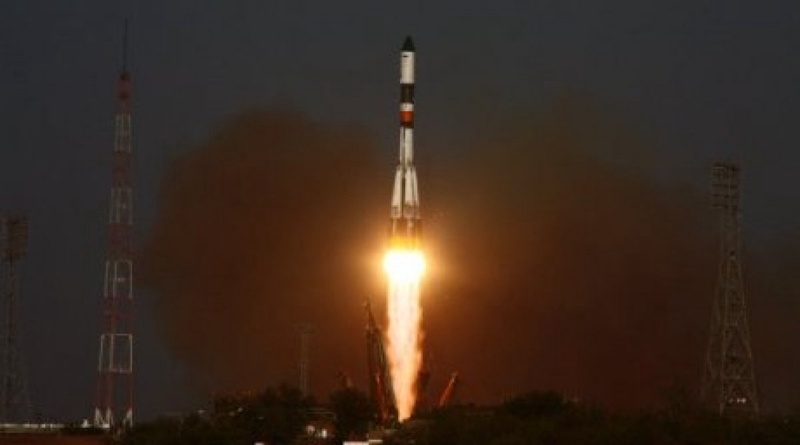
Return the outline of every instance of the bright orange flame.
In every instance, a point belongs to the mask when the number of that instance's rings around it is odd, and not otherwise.
[[[388,300],[388,351],[392,381],[398,415],[398,420],[402,421],[411,416],[416,399],[415,385],[422,358],[420,347],[421,335],[421,323],[420,285],[425,269],[425,259],[423,253],[417,250],[391,250],[385,255],[384,266],[389,279]]]

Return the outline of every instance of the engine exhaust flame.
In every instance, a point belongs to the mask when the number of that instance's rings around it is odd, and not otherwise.
[[[384,267],[388,277],[388,353],[398,418],[399,422],[411,416],[416,400],[415,385],[422,359],[421,346],[421,324],[422,310],[420,300],[421,281],[425,270],[425,258],[420,250],[389,250],[384,260]]]

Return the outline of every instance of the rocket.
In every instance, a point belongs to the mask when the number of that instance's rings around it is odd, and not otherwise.
[[[410,37],[407,36],[401,49],[400,66],[400,114],[399,155],[394,184],[391,205],[390,248],[415,249],[420,248],[422,224],[420,211],[416,172],[413,163],[414,100],[415,77],[415,48]]]

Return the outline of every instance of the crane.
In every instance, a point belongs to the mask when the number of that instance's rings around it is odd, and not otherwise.
[[[459,376],[458,372],[453,372],[446,386],[439,399],[438,403],[438,407],[441,408],[448,406],[454,395],[458,386],[459,382]]]

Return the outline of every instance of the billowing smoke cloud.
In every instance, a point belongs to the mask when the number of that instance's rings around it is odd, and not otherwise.
[[[594,399],[614,407],[632,407],[655,402],[668,387],[678,382],[694,387],[700,374],[714,283],[714,232],[709,220],[705,195],[686,187],[664,185],[646,178],[648,150],[620,123],[566,99],[535,120],[508,119],[490,126],[491,132],[478,136],[470,150],[470,158],[447,190],[435,198],[442,215],[430,230],[435,230],[447,269],[441,273],[446,287],[427,299],[430,340],[446,354],[447,366],[465,371],[464,384],[478,398],[497,398],[526,388],[553,389],[584,399]]]
[[[491,402],[526,389],[552,389],[619,407],[635,407],[655,402],[671,384],[681,380],[695,390],[700,377],[715,277],[716,235],[704,192],[649,180],[646,144],[605,115],[568,101],[537,115],[481,123],[459,148],[425,147],[429,150],[458,151],[445,162],[420,166],[427,245],[431,256],[424,296],[426,340],[434,376],[430,392],[439,392],[451,370],[461,372],[461,401]],[[337,371],[346,370],[360,386],[366,385],[362,301],[370,293],[380,309],[384,297],[379,262],[384,245],[393,159],[381,159],[361,130],[313,122],[296,112],[264,111],[246,113],[229,122],[205,144],[174,162],[163,185],[159,218],[144,253],[145,281],[157,294],[164,333],[174,352],[211,388],[222,390],[261,387],[295,379],[299,340],[296,325],[307,320],[316,325],[312,356],[312,388],[321,396],[333,388]]]
[[[158,313],[166,338],[178,358],[185,361],[197,380],[215,391],[258,389],[283,382],[296,384],[300,323],[313,322],[317,334],[312,338],[314,375],[322,383],[334,382],[338,368],[360,372],[364,319],[360,305],[379,276],[370,267],[371,255],[378,255],[384,230],[386,207],[379,204],[381,178],[377,177],[382,169],[363,132],[355,128],[333,127],[315,123],[296,113],[272,110],[246,113],[230,121],[205,144],[176,160],[168,170],[161,192],[161,204],[156,226],[143,254],[144,280],[158,295]]]

